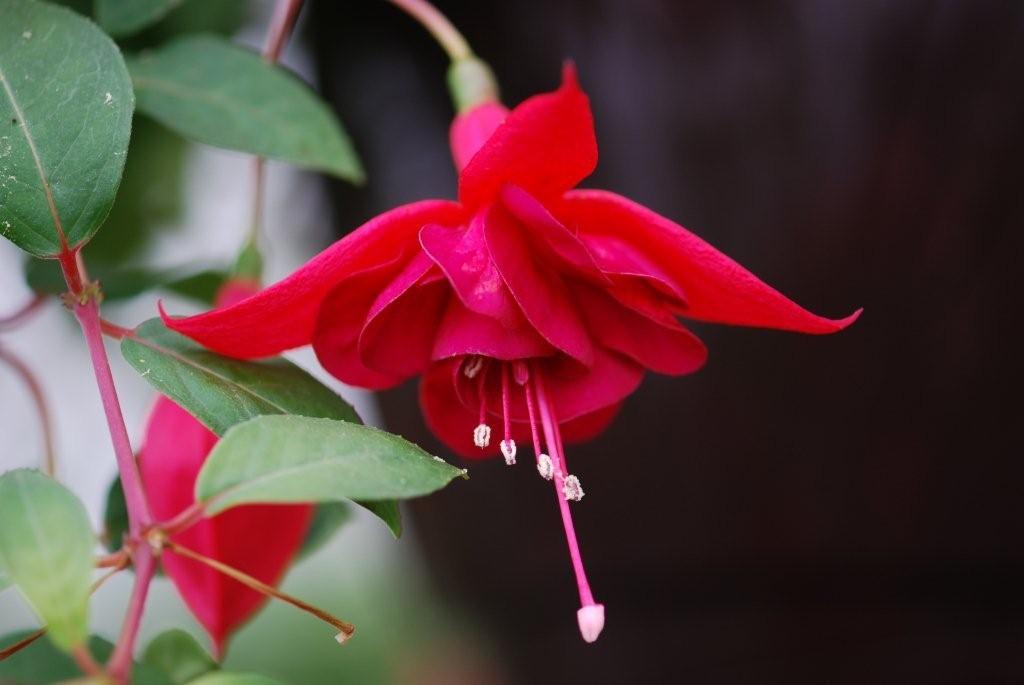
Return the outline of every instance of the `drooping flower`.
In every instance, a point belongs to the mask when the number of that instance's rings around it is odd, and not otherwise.
[[[299,550],[312,518],[313,507],[309,505],[249,505],[231,509],[211,518],[203,519],[171,537],[174,542],[240,570],[270,585],[276,585]],[[160,520],[170,520],[194,503],[195,480],[218,437],[170,399],[161,396],[155,403],[149,418],[139,461],[141,475],[148,494],[153,514]],[[204,565],[165,549],[161,556],[162,566],[189,608],[211,637],[216,655],[222,656],[230,635],[261,608],[267,597]],[[220,291],[217,303],[224,305],[240,301],[258,290],[250,282],[229,281]]]
[[[426,421],[437,436],[459,454],[470,458],[501,454],[508,465],[517,463],[520,445],[532,445],[538,473],[554,485],[580,594],[579,626],[586,641],[595,641],[604,624],[604,607],[594,600],[583,567],[568,503],[583,498],[582,482],[567,467],[564,444],[593,437],[604,429],[647,371],[680,376],[700,369],[706,357],[705,347],[678,318],[823,334],[838,331],[853,322],[859,312],[837,321],[814,315],[777,292],[727,256],[673,222],[611,191],[573,190],[596,166],[597,150],[589,101],[578,85],[574,69],[568,65],[558,91],[531,97],[510,112],[498,102],[486,102],[456,117],[451,130],[452,151],[459,173],[459,202],[430,200],[402,206],[372,219],[281,282],[230,308],[183,319],[165,318],[170,327],[221,353],[244,358],[264,356],[311,343],[325,369],[347,383],[379,390],[422,374],[420,398]]]

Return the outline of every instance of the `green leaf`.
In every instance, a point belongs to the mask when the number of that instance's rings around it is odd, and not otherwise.
[[[48,685],[54,683],[60,683],[81,677],[81,673],[71,657],[59,651],[47,640],[41,639],[0,663],[0,685]],[[158,670],[143,664],[135,664],[133,671],[133,684],[138,685],[176,685],[168,677]],[[104,639],[94,636],[89,638],[88,645],[90,651],[96,660],[102,663],[108,660],[113,651],[113,645]],[[33,631],[22,631],[0,637],[0,649],[16,643],[30,635]]]
[[[95,12],[98,23],[110,34],[118,37],[130,35],[160,20],[170,11],[180,4],[182,0],[95,0]]]
[[[192,685],[281,685],[279,682],[258,674],[241,674],[221,672],[207,674],[189,684]]]
[[[400,437],[377,429],[347,422],[298,416],[262,416],[238,425],[227,431],[211,452],[196,481],[196,499],[207,503],[207,513],[212,515],[238,505],[253,503],[281,503],[334,501],[344,498],[363,500],[405,499],[429,494],[445,486],[455,478],[465,476],[465,471],[452,466]]]
[[[9,588],[11,584],[5,573],[0,569],[0,592],[2,592],[8,588]],[[317,518],[314,518],[314,526],[316,523]]]
[[[152,270],[141,268],[112,269],[90,268],[90,276],[101,283],[105,300],[112,301],[127,299],[154,289],[162,289],[206,303],[212,303],[216,292],[227,276],[224,271],[208,270],[190,273],[183,269]],[[67,287],[59,267],[54,261],[30,260],[25,264],[25,278],[32,291],[58,295],[66,291]]]
[[[72,248],[85,242],[95,233],[109,212],[120,181],[130,134],[134,98],[127,70],[116,45],[91,22],[70,10],[31,0],[4,0],[0,25],[0,233],[34,256],[52,256],[60,252],[63,240]]]
[[[340,528],[350,520],[352,515],[349,506],[344,502],[324,502],[317,506],[313,517],[299,552],[299,558],[305,558],[320,550]]]
[[[126,360],[159,391],[172,399],[220,436],[232,426],[257,416],[273,414],[292,414],[359,422],[359,418],[350,405],[298,366],[281,358],[256,362],[231,359],[209,351],[187,338],[167,329],[158,318],[140,324],[133,337],[123,339],[122,353]],[[400,514],[396,503],[383,501],[358,502],[382,519],[397,538],[401,533]]]
[[[304,83],[279,66],[269,63],[253,52],[214,36],[191,36],[178,39],[159,49],[130,60],[129,65],[136,92],[139,109],[182,135],[204,143],[286,161],[309,168],[321,170],[354,182],[363,181],[363,171],[349,140],[333,113]]]
[[[122,484],[119,476],[115,476],[108,489],[104,512],[104,533],[102,538],[105,548],[112,553],[122,549],[125,535],[129,528],[127,506]]]
[[[354,421],[359,420],[353,408],[339,396],[296,365],[282,358],[255,362],[232,359],[206,350],[193,341],[166,328],[158,318],[140,324],[133,336],[122,340],[122,353],[126,360],[158,390],[187,410],[214,432],[221,435],[231,426],[257,416],[269,414],[291,414]]]
[[[147,646],[142,658],[142,663],[166,674],[175,685],[184,685],[207,673],[219,669],[218,665],[190,634],[182,630],[174,629],[160,634]]]
[[[21,469],[6,473],[0,479],[0,567],[25,596],[47,626],[52,640],[62,649],[69,650],[86,639],[88,626],[87,618],[93,568],[93,550],[95,542],[84,506],[71,492],[52,479],[37,471]]]

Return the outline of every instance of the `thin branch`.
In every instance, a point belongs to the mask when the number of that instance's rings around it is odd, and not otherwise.
[[[135,553],[134,562],[136,581],[132,591],[121,633],[114,651],[108,663],[109,674],[119,683],[125,683],[129,680],[135,644],[141,622],[150,585],[155,574],[156,564],[153,551],[148,544],[141,544]]]
[[[48,298],[43,294],[37,293],[32,296],[30,300],[12,314],[5,317],[0,318],[0,331],[5,331],[14,329],[26,322],[45,302]]]
[[[278,61],[292,31],[299,12],[303,4],[303,0],[278,0],[275,5],[264,46],[262,54],[267,61],[272,62]]]
[[[132,329],[125,328],[101,318],[100,321],[100,327],[103,334],[109,337],[117,340],[121,340],[125,338],[132,338],[136,335]]]
[[[353,635],[355,630],[354,626],[322,610],[221,562],[205,556],[167,539],[164,543],[166,549],[181,556],[201,563],[229,577],[266,596],[272,597],[292,605],[322,620],[340,631],[335,638],[339,643],[343,643]]]
[[[102,679],[105,674],[102,667],[96,661],[85,644],[81,644],[74,648],[72,654],[76,663],[85,675],[95,678]]]
[[[94,298],[90,298],[84,303],[75,303],[74,312],[82,328],[90,354],[115,453],[124,490],[129,520],[129,533],[136,538],[152,521],[141,478],[128,435],[106,352],[104,348],[98,306]]]
[[[48,406],[40,384],[31,369],[18,357],[8,350],[0,346],[0,360],[6,363],[25,383],[33,400],[40,424],[43,439],[44,453],[44,471],[53,478],[56,472],[56,454],[54,444],[52,422]]]
[[[158,523],[156,527],[166,536],[172,536],[185,530],[201,520],[205,514],[206,503],[197,501],[166,522]]]
[[[26,637],[14,644],[1,650],[0,651],[0,663],[29,646],[42,637],[47,633],[47,628],[43,628]]]

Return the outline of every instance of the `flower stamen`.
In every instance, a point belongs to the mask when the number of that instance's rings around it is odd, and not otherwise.
[[[573,475],[569,475],[564,478],[562,489],[564,495],[567,500],[578,502],[583,499],[584,493],[581,484],[577,476]]]
[[[508,467],[516,464],[516,444],[511,435],[510,402],[509,379],[508,364],[502,364],[501,369],[502,401],[504,429],[504,438],[500,444],[500,450]]]
[[[475,446],[481,449],[487,448],[490,444],[491,430],[490,426],[485,423],[481,423],[473,430],[473,440]]]
[[[477,389],[479,402],[479,422],[473,432],[473,437],[474,445],[482,450],[486,448],[490,445],[491,431],[490,426],[486,423],[487,413],[485,385],[487,368],[481,358],[477,356],[476,360],[481,360],[480,364],[480,368],[473,371],[473,376],[478,377]]]

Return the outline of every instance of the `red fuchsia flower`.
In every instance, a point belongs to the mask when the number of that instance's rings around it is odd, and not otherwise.
[[[276,586],[301,546],[312,518],[313,507],[309,505],[251,505],[237,507],[210,518],[203,519],[170,537],[174,542],[240,570],[267,584]],[[155,404],[149,418],[139,464],[154,516],[159,520],[170,520],[194,503],[194,487],[199,471],[219,438],[170,399],[161,396]],[[182,557],[167,549],[161,555],[163,567],[189,608],[211,637],[218,660],[223,655],[229,636],[263,606],[265,596],[197,561]],[[231,281],[223,286],[218,296],[218,304],[226,305],[243,300],[259,289],[247,282]]]
[[[583,498],[581,483],[567,465],[564,444],[594,437],[610,423],[624,399],[638,387],[646,370],[680,376],[701,368],[707,349],[677,318],[823,334],[841,330],[857,318],[858,313],[836,321],[812,314],[774,290],[737,263],[679,225],[623,197],[606,191],[573,189],[596,166],[597,152],[591,110],[570,65],[557,92],[532,97],[510,112],[498,102],[486,102],[456,117],[451,130],[452,153],[459,171],[459,202],[430,200],[402,206],[372,219],[279,283],[234,306],[189,318],[167,319],[167,325],[217,351],[237,357],[259,357],[311,343],[326,370],[349,384],[381,390],[422,374],[420,398],[425,418],[436,435],[460,455],[473,458],[502,454],[507,464],[516,464],[519,444],[532,444],[539,474],[554,484],[580,594],[579,626],[586,641],[595,641],[604,624],[604,607],[593,599],[580,555],[568,502]]]

